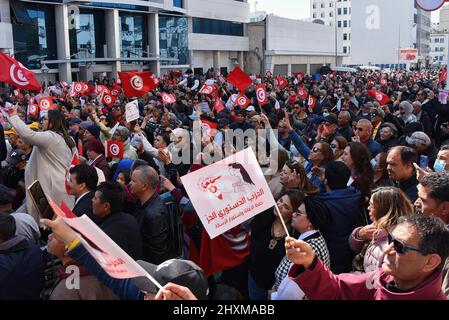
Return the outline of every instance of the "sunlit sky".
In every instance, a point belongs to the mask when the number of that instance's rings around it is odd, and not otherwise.
[[[257,1],[257,11],[264,11],[283,17],[294,19],[303,19],[310,18],[310,0],[249,0],[251,7],[251,12],[255,11],[255,5]],[[432,13],[432,22],[439,22],[439,15],[437,10],[436,12]]]

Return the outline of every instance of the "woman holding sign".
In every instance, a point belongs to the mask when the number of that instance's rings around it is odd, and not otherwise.
[[[36,132],[30,129],[19,117],[17,111],[17,106],[10,107],[10,116],[9,121],[24,142],[34,147],[27,165],[25,169],[25,187],[28,188],[35,180],[39,181],[45,193],[57,203],[61,203],[61,199],[72,209],[74,202],[74,197],[67,194],[65,190],[66,172],[71,163],[72,155],[76,152],[75,143],[68,133],[66,121],[62,112],[58,110],[49,110],[47,114],[43,117],[43,126],[41,132]],[[36,210],[28,193],[26,199],[26,209],[38,222],[39,218]]]
[[[282,225],[281,219],[275,209],[269,209],[255,217],[251,223],[251,237],[250,262],[248,284],[249,296],[251,300],[267,300],[269,291],[275,281],[275,272],[279,264],[285,255],[284,244],[284,240],[287,235]],[[277,205],[290,233],[292,235],[290,223],[294,211],[302,204],[304,196],[301,192],[292,190],[284,192],[277,202]]]

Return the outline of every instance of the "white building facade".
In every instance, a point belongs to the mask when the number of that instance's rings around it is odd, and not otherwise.
[[[333,27],[327,26],[322,24],[290,19],[280,17],[272,15],[267,15],[264,21],[248,24],[250,44],[250,49],[246,60],[247,72],[255,74],[263,74],[267,71],[271,72],[275,75],[290,75],[296,72],[303,72],[311,74],[317,73],[323,65],[331,66],[340,65],[342,57],[342,51],[341,42],[336,51],[335,31]],[[342,36],[338,32],[336,36]]]
[[[418,49],[418,54],[422,60],[430,59],[430,48],[431,14],[419,9],[416,5],[414,0],[395,1],[387,0],[311,0],[311,14],[313,19],[322,21],[327,25],[337,24],[338,29],[342,31],[343,52],[347,54],[342,63],[348,65],[358,65],[362,64],[387,65],[392,66],[395,62],[397,65],[398,48],[406,49],[413,48]],[[380,50],[373,51],[373,44],[382,41],[388,43],[387,53]],[[406,67],[402,63],[400,67]],[[332,18],[332,11],[335,12]]]
[[[229,72],[235,65],[244,63],[244,54],[249,48],[246,25],[249,20],[249,5],[246,0],[220,0],[212,2],[205,0],[98,0],[93,2],[86,0],[50,0],[38,1],[0,0],[0,51],[13,55],[18,60],[44,78],[50,80],[89,80],[106,75],[116,79],[118,71],[136,71],[151,70],[158,75],[164,74],[173,69],[181,69],[194,68],[197,73],[206,72],[210,67]],[[50,70],[40,70],[44,64]]]
[[[431,46],[430,44],[431,50],[430,54],[432,65],[437,66],[446,65],[448,60],[449,33],[439,32],[432,32],[431,37]]]

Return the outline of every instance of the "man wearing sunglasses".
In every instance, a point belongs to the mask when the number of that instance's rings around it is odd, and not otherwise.
[[[365,119],[362,119],[358,121],[354,131],[355,135],[359,138],[356,141],[358,140],[366,145],[371,153],[371,157],[373,158],[383,151],[383,147],[380,144],[373,140],[372,136],[373,134],[373,126],[371,122],[370,121]]]
[[[291,238],[286,238],[286,252],[288,257],[294,264],[289,273],[290,278],[298,284],[310,300],[403,300],[447,300],[441,288],[442,275],[441,271],[449,253],[449,231],[440,219],[430,215],[417,214],[411,216],[401,217],[397,226],[390,230],[389,243],[384,250],[386,256],[381,269],[363,274],[341,274],[337,276],[331,273],[316,256],[312,249],[307,243]]]
[[[449,227],[449,173],[445,172],[438,173],[432,173],[428,174],[423,178],[418,186],[418,198],[415,203],[415,207],[419,208],[422,213],[436,216],[443,220],[443,222]],[[446,296],[449,298],[449,259],[447,259],[443,270],[443,283],[442,288]]]

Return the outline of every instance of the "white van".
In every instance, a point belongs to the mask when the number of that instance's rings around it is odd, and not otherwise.
[[[337,72],[344,72],[355,73],[358,71],[354,68],[348,67],[331,67],[331,70]]]
[[[378,67],[374,66],[359,66],[355,67],[361,70],[365,70],[378,71],[382,70]]]

